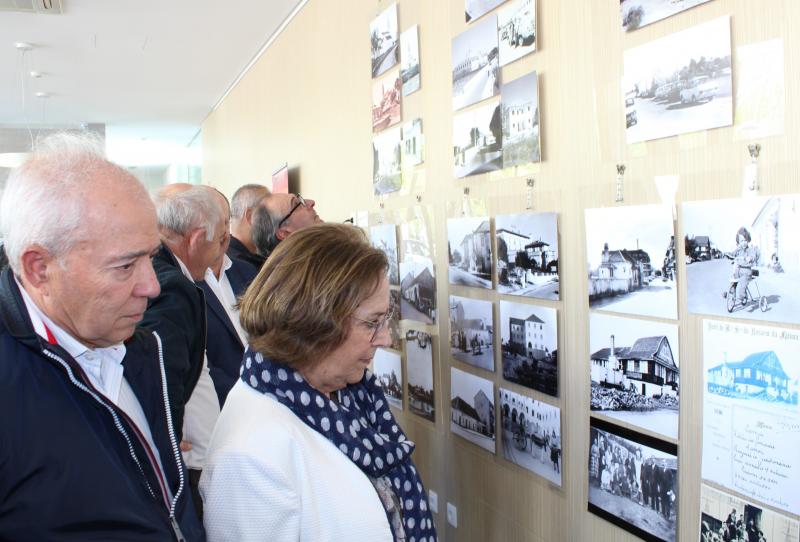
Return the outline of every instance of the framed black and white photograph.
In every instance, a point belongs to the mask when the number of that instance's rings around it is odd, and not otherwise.
[[[372,74],[373,78],[385,72],[397,64],[399,55],[398,42],[398,29],[397,4],[393,3],[370,23],[371,54]]]
[[[493,306],[492,302],[451,295],[449,299],[450,343],[450,351],[453,358],[476,367],[492,372],[495,370],[494,357],[494,345]]]
[[[399,275],[398,259],[397,240],[397,230],[395,224],[382,224],[370,227],[370,237],[372,245],[385,253],[389,263],[389,267],[387,273],[389,279],[390,285],[399,286],[400,282]]]
[[[418,25],[415,25],[400,34],[401,62],[402,95],[407,96],[419,90],[421,77],[420,72]]]
[[[689,312],[755,320],[800,324],[800,253],[800,194],[791,195],[691,202],[682,205],[682,216],[685,235],[684,248]]]
[[[590,417],[590,434],[588,511],[647,541],[675,542],[679,506],[677,445],[664,441]]]
[[[559,300],[559,257],[557,213],[524,213],[511,215],[500,215],[495,218],[495,235],[497,243],[495,264],[497,272],[497,288],[500,293],[552,300]]]
[[[559,408],[500,387],[499,392],[503,454],[506,459],[546,479],[552,484],[562,487],[562,469],[561,460],[562,454],[561,421]]]
[[[453,144],[454,176],[459,178],[503,169],[503,151],[502,104],[498,101],[492,101],[485,105],[466,112],[454,115],[453,120]]]
[[[419,257],[414,257],[401,262],[400,267],[401,282],[400,286],[401,302],[401,318],[417,321],[426,324],[434,324],[436,320],[436,298],[435,277],[433,263],[430,259]]]
[[[508,64],[536,50],[536,0],[514,0],[498,11],[497,18],[497,27],[499,47],[499,61],[501,66]]]
[[[591,380],[590,407],[593,411],[674,439],[678,438],[680,366],[679,357],[678,325],[652,321],[624,318],[598,313],[590,313],[590,376]]]
[[[585,209],[585,218],[589,300],[590,308],[629,314],[677,319],[677,289],[675,273],[675,248],[672,209],[666,205],[646,205],[607,208]]]
[[[494,386],[492,382],[451,366],[450,415],[451,413],[450,427],[452,432],[494,454],[496,449],[494,406]]]
[[[537,73],[535,71],[510,82],[503,84],[501,93],[503,136],[502,144],[503,166],[505,168],[541,161],[540,133]]]
[[[740,541],[773,542],[800,542],[800,526],[797,521],[756,504],[741,499],[733,495],[719,491],[705,484],[701,484],[700,505],[701,514],[700,525],[700,542],[736,542]]]
[[[731,125],[733,120],[730,17],[725,16],[625,51],[622,97],[626,119],[626,138],[628,144]]]
[[[435,397],[433,375],[433,347],[431,335],[422,331],[410,330],[405,334],[406,346],[408,385],[408,405],[411,412],[432,422],[435,421]]]
[[[708,0],[620,0],[620,12],[622,20],[622,27],[624,31],[629,32],[658,21],[699,5],[708,2]]]
[[[400,315],[401,299],[399,290],[395,289],[390,289],[390,302],[393,309],[393,315],[389,322],[389,329],[391,340],[391,344],[390,348],[399,351],[401,350],[401,340]]]
[[[373,82],[372,105],[372,110],[373,132],[377,133],[382,131],[388,127],[393,126],[399,123],[401,119],[401,83],[399,70],[393,70]]]
[[[400,128],[394,128],[377,135],[373,139],[373,191],[376,196],[399,191],[402,185],[401,164],[401,138]]]
[[[419,165],[424,161],[424,137],[422,131],[422,120],[418,118],[403,124],[402,131],[403,156],[402,158],[404,167]]]
[[[492,289],[492,263],[491,230],[489,217],[464,217],[447,219],[449,278],[450,284],[469,286],[488,289]]]
[[[469,23],[476,20],[503,3],[507,0],[465,0],[465,21]]]
[[[427,216],[423,211],[412,218],[400,224],[401,261],[416,257],[431,258],[433,253],[429,226],[431,222],[430,216]]]
[[[375,352],[373,360],[373,372],[389,403],[396,408],[403,410],[403,386],[401,354],[378,348]]]
[[[500,300],[501,349],[503,372],[503,377],[507,380],[547,394],[558,397],[558,331],[557,310],[546,307],[510,302]]]
[[[452,101],[453,111],[458,110],[496,95],[499,93],[499,66],[496,17],[491,16],[455,37],[452,41]]]

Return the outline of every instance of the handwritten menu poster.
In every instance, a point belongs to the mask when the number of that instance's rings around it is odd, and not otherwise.
[[[774,507],[796,514],[800,514],[800,433],[800,410],[798,406],[798,385],[800,381],[800,330],[704,320],[704,404],[702,473],[703,477]]]

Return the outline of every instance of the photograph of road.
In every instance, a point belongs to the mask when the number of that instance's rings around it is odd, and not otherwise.
[[[497,27],[499,47],[499,60],[501,67],[537,50],[536,49],[536,0],[516,0],[511,2],[504,8],[499,10],[497,16]]]
[[[622,27],[624,31],[629,32],[650,24],[709,1],[710,0],[620,0],[620,12],[622,19]]]
[[[401,82],[399,69],[390,72],[373,82],[372,107],[373,133],[378,133],[389,127],[399,123],[401,119]]]
[[[447,226],[449,274],[449,284],[454,284],[488,289],[492,289],[492,263],[491,230],[489,217],[464,217],[447,219]]]
[[[375,352],[373,360],[373,372],[388,401],[393,406],[401,410],[403,409],[403,386],[401,358],[400,354],[379,348]]]
[[[507,0],[465,0],[465,21],[468,23],[477,19],[492,10]]]
[[[431,335],[422,331],[410,330],[406,333],[407,374],[408,378],[408,402],[410,411],[432,422],[435,421],[435,397],[433,375],[433,347]]]
[[[494,372],[494,346],[493,306],[492,302],[451,295],[449,299],[450,343],[450,351],[453,358],[479,368],[489,371]]]
[[[418,24],[414,26],[401,33],[400,37],[401,55],[401,65],[402,93],[404,97],[420,89],[420,64],[419,53]]]
[[[559,300],[558,240],[557,213],[524,213],[512,215],[500,215],[495,218],[495,234],[497,242],[496,267],[498,284],[497,288],[500,293],[552,300]]]
[[[622,96],[626,118],[626,136],[627,144],[731,125],[733,120],[730,17],[722,17],[711,21],[625,51]]]
[[[452,41],[452,99],[453,111],[458,110],[498,94],[499,90],[499,67],[496,16],[491,16],[455,37]]]
[[[493,383],[489,380],[481,378],[455,368],[451,366],[450,414],[451,412],[450,428],[453,433],[493,453],[496,451]]]
[[[558,397],[558,327],[557,310],[546,307],[516,303],[500,300],[501,353],[502,359],[503,377],[507,380],[547,394]]]
[[[502,144],[503,162],[504,168],[525,164],[540,162],[541,156],[538,89],[537,72],[535,71],[510,82],[503,84],[501,93],[503,138]]]
[[[401,164],[401,132],[399,127],[374,136],[373,141],[373,189],[375,196],[399,191],[402,185]]]
[[[453,116],[453,139],[454,175],[459,178],[499,170],[503,168],[503,159],[502,144],[503,140],[502,115],[502,106],[499,100],[494,100],[485,105]]]
[[[398,62],[398,38],[397,3],[390,6],[371,22],[370,27],[371,51],[372,77],[380,75],[396,65]]]

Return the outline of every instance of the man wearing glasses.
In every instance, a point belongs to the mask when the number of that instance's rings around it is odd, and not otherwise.
[[[292,233],[314,224],[323,222],[315,210],[315,200],[304,198],[298,194],[281,194],[269,194],[263,198],[261,204],[254,214],[252,226],[252,237],[258,253],[266,258],[278,244]]]

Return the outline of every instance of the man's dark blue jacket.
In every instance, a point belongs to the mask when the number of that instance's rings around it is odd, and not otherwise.
[[[136,395],[150,427],[171,492],[178,499],[166,503],[158,482],[156,471],[136,427],[122,411],[96,391],[77,362],[62,348],[40,338],[35,332],[17,285],[10,270],[0,273],[0,466],[0,540],[74,542],[92,540],[158,541],[176,540],[170,517],[170,507],[187,541],[203,541],[205,537],[191,500],[187,476],[173,432],[167,421],[168,407],[156,339],[152,333],[139,329],[125,344],[124,377]]]

